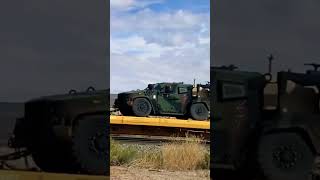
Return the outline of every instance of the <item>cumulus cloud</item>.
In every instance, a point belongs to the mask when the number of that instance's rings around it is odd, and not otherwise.
[[[203,82],[209,81],[209,68],[210,64],[209,55],[210,38],[209,34],[210,30],[209,20],[210,16],[208,12],[195,13],[187,9],[179,9],[167,11],[157,11],[147,6],[141,6],[136,12],[122,12],[117,9],[111,13],[111,38],[110,42],[111,54],[111,93],[117,93],[128,90],[145,88],[149,83],[164,82],[178,82],[193,83],[193,79],[196,78],[198,82]],[[139,7],[131,4],[126,7]],[[130,1],[134,4],[137,2]]]
[[[127,11],[135,9],[142,8],[148,6],[152,4],[156,4],[161,3],[164,1],[162,0],[110,0],[110,4],[111,10],[115,12],[116,11]]]

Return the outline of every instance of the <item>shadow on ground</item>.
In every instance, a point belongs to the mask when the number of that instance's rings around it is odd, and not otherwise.
[[[239,179],[252,180],[266,180],[263,176],[255,171],[251,172],[253,173],[234,172],[236,171],[217,169],[212,171],[212,179],[217,180],[235,180]]]

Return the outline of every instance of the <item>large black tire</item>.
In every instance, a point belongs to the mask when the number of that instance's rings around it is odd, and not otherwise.
[[[81,167],[81,171],[89,174],[102,175],[109,175],[109,148],[108,144],[109,144],[107,120],[106,117],[100,116],[88,116],[82,118],[78,120],[74,126],[73,133],[72,141],[73,145],[73,155]]]
[[[314,155],[312,151],[302,138],[298,134],[294,133],[279,133],[277,134],[264,135],[260,140],[258,147],[258,162],[262,171],[265,176],[267,180],[307,180],[312,167],[312,164],[314,159]]]
[[[132,108],[134,115],[137,116],[144,117],[150,115],[151,111],[152,111],[152,107],[150,103],[147,99],[143,98],[136,98],[133,103]]]
[[[32,143],[28,143],[27,147],[30,152],[35,163],[42,171],[50,172],[63,173],[76,173],[79,168],[70,154],[71,152],[70,143],[65,141],[61,141],[55,134],[52,127],[45,125],[41,125],[40,128],[38,127],[32,131],[32,135],[33,139]]]
[[[190,108],[190,113],[192,118],[196,120],[207,120],[208,118],[209,113],[207,108],[206,107],[203,103],[194,103],[196,104],[192,104]]]
[[[79,166],[75,163],[74,159],[70,156],[70,148],[68,152],[66,145],[60,144],[56,144],[56,146],[55,147],[51,146],[43,147],[33,147],[31,153],[32,151],[32,157],[35,163],[42,171],[58,173],[77,173],[79,169]],[[66,148],[64,150],[60,149],[62,148]]]

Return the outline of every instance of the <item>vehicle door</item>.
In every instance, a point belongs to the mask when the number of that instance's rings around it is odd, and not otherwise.
[[[180,97],[178,94],[178,88],[176,84],[166,84],[168,85],[164,85],[164,86],[160,91],[158,95],[157,102],[158,100],[158,106],[161,113],[181,113],[181,107],[179,108],[179,102],[181,106]]]

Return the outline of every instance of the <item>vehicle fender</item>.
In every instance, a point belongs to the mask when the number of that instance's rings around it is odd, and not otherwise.
[[[269,127],[263,131],[263,135],[269,134],[282,133],[295,133],[299,135],[300,135],[301,138],[303,138],[312,151],[316,154],[319,154],[320,152],[320,137],[317,137],[310,128],[302,125],[300,126],[284,126],[278,127],[280,126],[274,127]]]

